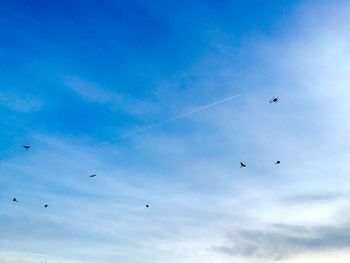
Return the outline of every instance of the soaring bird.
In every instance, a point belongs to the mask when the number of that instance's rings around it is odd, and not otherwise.
[[[240,162],[240,168],[243,168],[241,167],[245,168],[246,166],[244,163]]]
[[[93,174],[88,177],[92,178],[96,176],[96,175],[97,174]]]
[[[30,148],[30,146],[28,145],[24,145],[22,146],[26,149],[24,150],[29,150]]]
[[[45,204],[44,207],[46,208],[50,205],[47,204]]]
[[[13,202],[18,202],[16,198],[13,198]]]
[[[149,208],[149,206],[150,205],[146,204],[146,208]]]
[[[275,164],[276,165],[280,164],[281,162],[280,161],[276,161]]]
[[[272,97],[269,102],[272,103],[277,103],[278,101],[278,97]]]

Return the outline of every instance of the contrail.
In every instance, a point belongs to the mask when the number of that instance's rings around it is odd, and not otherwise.
[[[166,120],[150,125],[140,129],[134,131],[123,135],[118,138],[119,139],[121,139],[126,138],[131,136],[145,131],[149,129],[157,127],[169,122],[176,120],[195,113],[201,111],[202,111],[217,105],[234,99],[240,96],[241,95],[236,95],[234,96],[228,97],[226,98],[212,103],[198,108],[188,112],[178,115]]]

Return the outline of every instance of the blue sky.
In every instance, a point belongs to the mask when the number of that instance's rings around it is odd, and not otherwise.
[[[172,262],[218,262],[280,262],[284,263],[349,262],[350,235],[348,166],[349,160],[350,105],[349,80],[350,42],[349,17],[350,5],[344,1],[257,1],[102,1],[1,1],[0,8],[0,115],[2,126],[0,133],[0,261],[5,263],[20,262],[56,262],[79,263],[120,262],[125,263]],[[225,98],[240,94],[238,98],[205,110],[125,138],[121,136]],[[279,95],[280,103],[270,105],[269,98]],[[22,144],[31,144],[31,151],[24,151]],[[246,169],[239,169],[240,160],[248,164]],[[93,180],[87,176],[94,173],[98,174]],[[276,160],[281,160],[281,166],[273,165]],[[19,203],[11,202],[15,196]]]
[[[134,103],[156,108],[145,110],[153,115],[158,106],[153,106],[159,99],[159,84],[187,71],[202,60],[208,53],[215,52],[215,45],[227,42],[239,48],[244,37],[255,32],[269,32],[273,22],[271,18],[283,15],[287,7],[273,3],[267,7],[254,1],[250,3],[224,2],[219,4],[212,2],[172,3],[120,1],[86,2],[71,1],[26,3],[22,1],[5,1],[1,7],[5,15],[1,17],[2,75],[2,84],[5,93],[20,94],[25,98],[15,98],[18,111],[28,111],[41,108],[30,115],[23,118],[27,127],[32,125],[49,133],[69,134],[73,136],[92,136],[108,139],[111,134],[106,134],[107,126],[118,132],[117,128],[128,128],[136,122],[145,120],[135,115],[136,108]],[[88,98],[84,102],[79,95],[66,88],[65,81],[68,77],[92,86],[100,86],[107,92],[119,94],[120,100],[109,99],[113,111],[106,107],[107,101],[103,99],[96,105]],[[14,135],[12,132],[6,136],[2,136],[4,143],[13,144]],[[21,129],[16,128],[15,132],[22,138],[26,133],[19,133]],[[224,96],[228,93],[218,90],[216,95]],[[22,100],[29,100],[26,106],[20,105]],[[186,82],[178,90],[188,89]],[[45,125],[49,118],[51,125]],[[205,102],[207,98],[197,98]],[[90,97],[95,96],[91,90]],[[164,103],[170,103],[164,98]],[[13,117],[11,113],[7,118]]]

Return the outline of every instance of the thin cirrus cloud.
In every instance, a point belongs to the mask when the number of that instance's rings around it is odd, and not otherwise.
[[[156,107],[151,101],[145,100],[136,99],[131,97],[125,96],[117,92],[110,89],[107,89],[98,83],[92,81],[88,81],[81,78],[77,76],[67,76],[63,78],[63,85],[72,91],[84,100],[89,102],[98,104],[104,106],[113,111],[123,111],[129,113],[133,115],[140,115],[149,114],[157,111]]]
[[[114,105],[122,102],[123,97],[115,92],[106,90],[96,83],[85,81],[77,77],[66,77],[63,82],[66,86],[79,95],[83,98],[89,101],[101,104]]]
[[[0,105],[10,109],[14,111],[24,113],[29,112],[33,112],[41,110],[44,104],[43,101],[36,98],[32,96],[24,95],[19,95],[17,94],[0,92]]]

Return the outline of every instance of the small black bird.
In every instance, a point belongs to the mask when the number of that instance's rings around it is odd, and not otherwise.
[[[13,202],[18,202],[16,198],[13,198]]]
[[[246,166],[244,163],[240,162],[240,168],[243,168],[241,167],[245,168]]]
[[[146,208],[149,208],[149,206],[150,205],[146,204]]]
[[[46,208],[50,205],[47,204],[45,204],[44,207]]]
[[[88,177],[92,178],[96,176],[96,175],[97,174],[93,174]]]
[[[281,162],[280,161],[276,161],[275,164],[276,165],[280,164]]]
[[[274,98],[270,99],[269,103],[270,101],[270,105],[272,103],[277,103],[278,101],[278,97],[272,97]]]
[[[24,150],[29,150],[30,148],[30,146],[28,145],[24,145],[22,146],[26,149]]]

